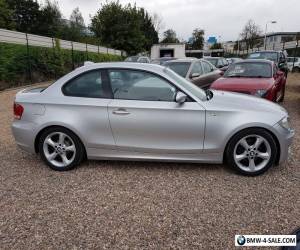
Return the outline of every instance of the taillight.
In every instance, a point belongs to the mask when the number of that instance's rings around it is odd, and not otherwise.
[[[14,104],[14,115],[15,119],[16,119],[20,120],[22,116],[24,109],[22,105],[15,103]]]

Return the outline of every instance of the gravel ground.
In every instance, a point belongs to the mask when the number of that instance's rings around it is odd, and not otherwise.
[[[234,234],[288,234],[300,225],[300,179],[300,75],[290,74],[284,106],[288,109],[294,126],[297,130],[292,150],[292,157],[287,163],[273,168],[262,176],[251,178],[237,175],[223,165],[211,165],[139,162],[89,161],[72,171],[63,173],[52,171],[44,165],[38,157],[21,151],[16,147],[10,129],[12,118],[12,103],[17,89],[0,93],[0,249],[159,249],[234,249]]]

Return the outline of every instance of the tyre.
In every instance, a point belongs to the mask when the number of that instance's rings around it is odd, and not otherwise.
[[[255,176],[259,175],[263,173],[273,166],[275,162],[277,153],[277,147],[273,137],[270,133],[263,129],[257,128],[250,128],[242,131],[233,136],[229,143],[227,147],[226,158],[229,165],[235,170],[239,173],[244,175],[251,176]]]
[[[81,162],[84,156],[84,147],[79,139],[74,133],[67,129],[60,127],[51,127],[43,132],[39,140],[39,150],[42,160],[52,169],[58,171],[64,171],[71,170]]]
[[[292,71],[292,72],[299,73],[300,72],[300,68],[298,67],[294,67]]]

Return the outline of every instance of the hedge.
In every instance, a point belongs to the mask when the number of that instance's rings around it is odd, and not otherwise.
[[[73,63],[72,60],[72,50],[61,49],[57,41],[56,46],[52,48],[37,47],[29,46],[29,57],[27,53],[27,45],[19,45],[3,43],[0,43],[0,90],[12,87],[24,85],[30,83],[45,81],[55,79],[73,70],[73,66],[76,67],[83,65],[84,61],[102,62],[113,61],[120,61],[124,59],[120,56],[101,53],[84,52],[78,51],[73,51]]]

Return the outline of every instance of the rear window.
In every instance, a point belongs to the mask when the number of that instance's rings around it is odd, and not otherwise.
[[[274,52],[255,52],[257,53],[253,53],[248,56],[249,59],[263,59],[270,60],[276,62],[277,62],[278,58],[278,53]]]
[[[191,63],[192,62],[167,62],[166,61],[165,66],[169,68],[181,76],[185,78],[190,67]]]
[[[225,71],[224,77],[246,77],[250,78],[253,77],[253,78],[257,77],[268,78],[272,77],[272,69],[270,64],[268,63],[262,63],[250,62],[244,63],[246,62],[242,63],[239,63],[231,64],[226,72]]]
[[[139,58],[138,56],[131,56],[133,57],[129,57],[125,59],[125,62],[137,62]]]

